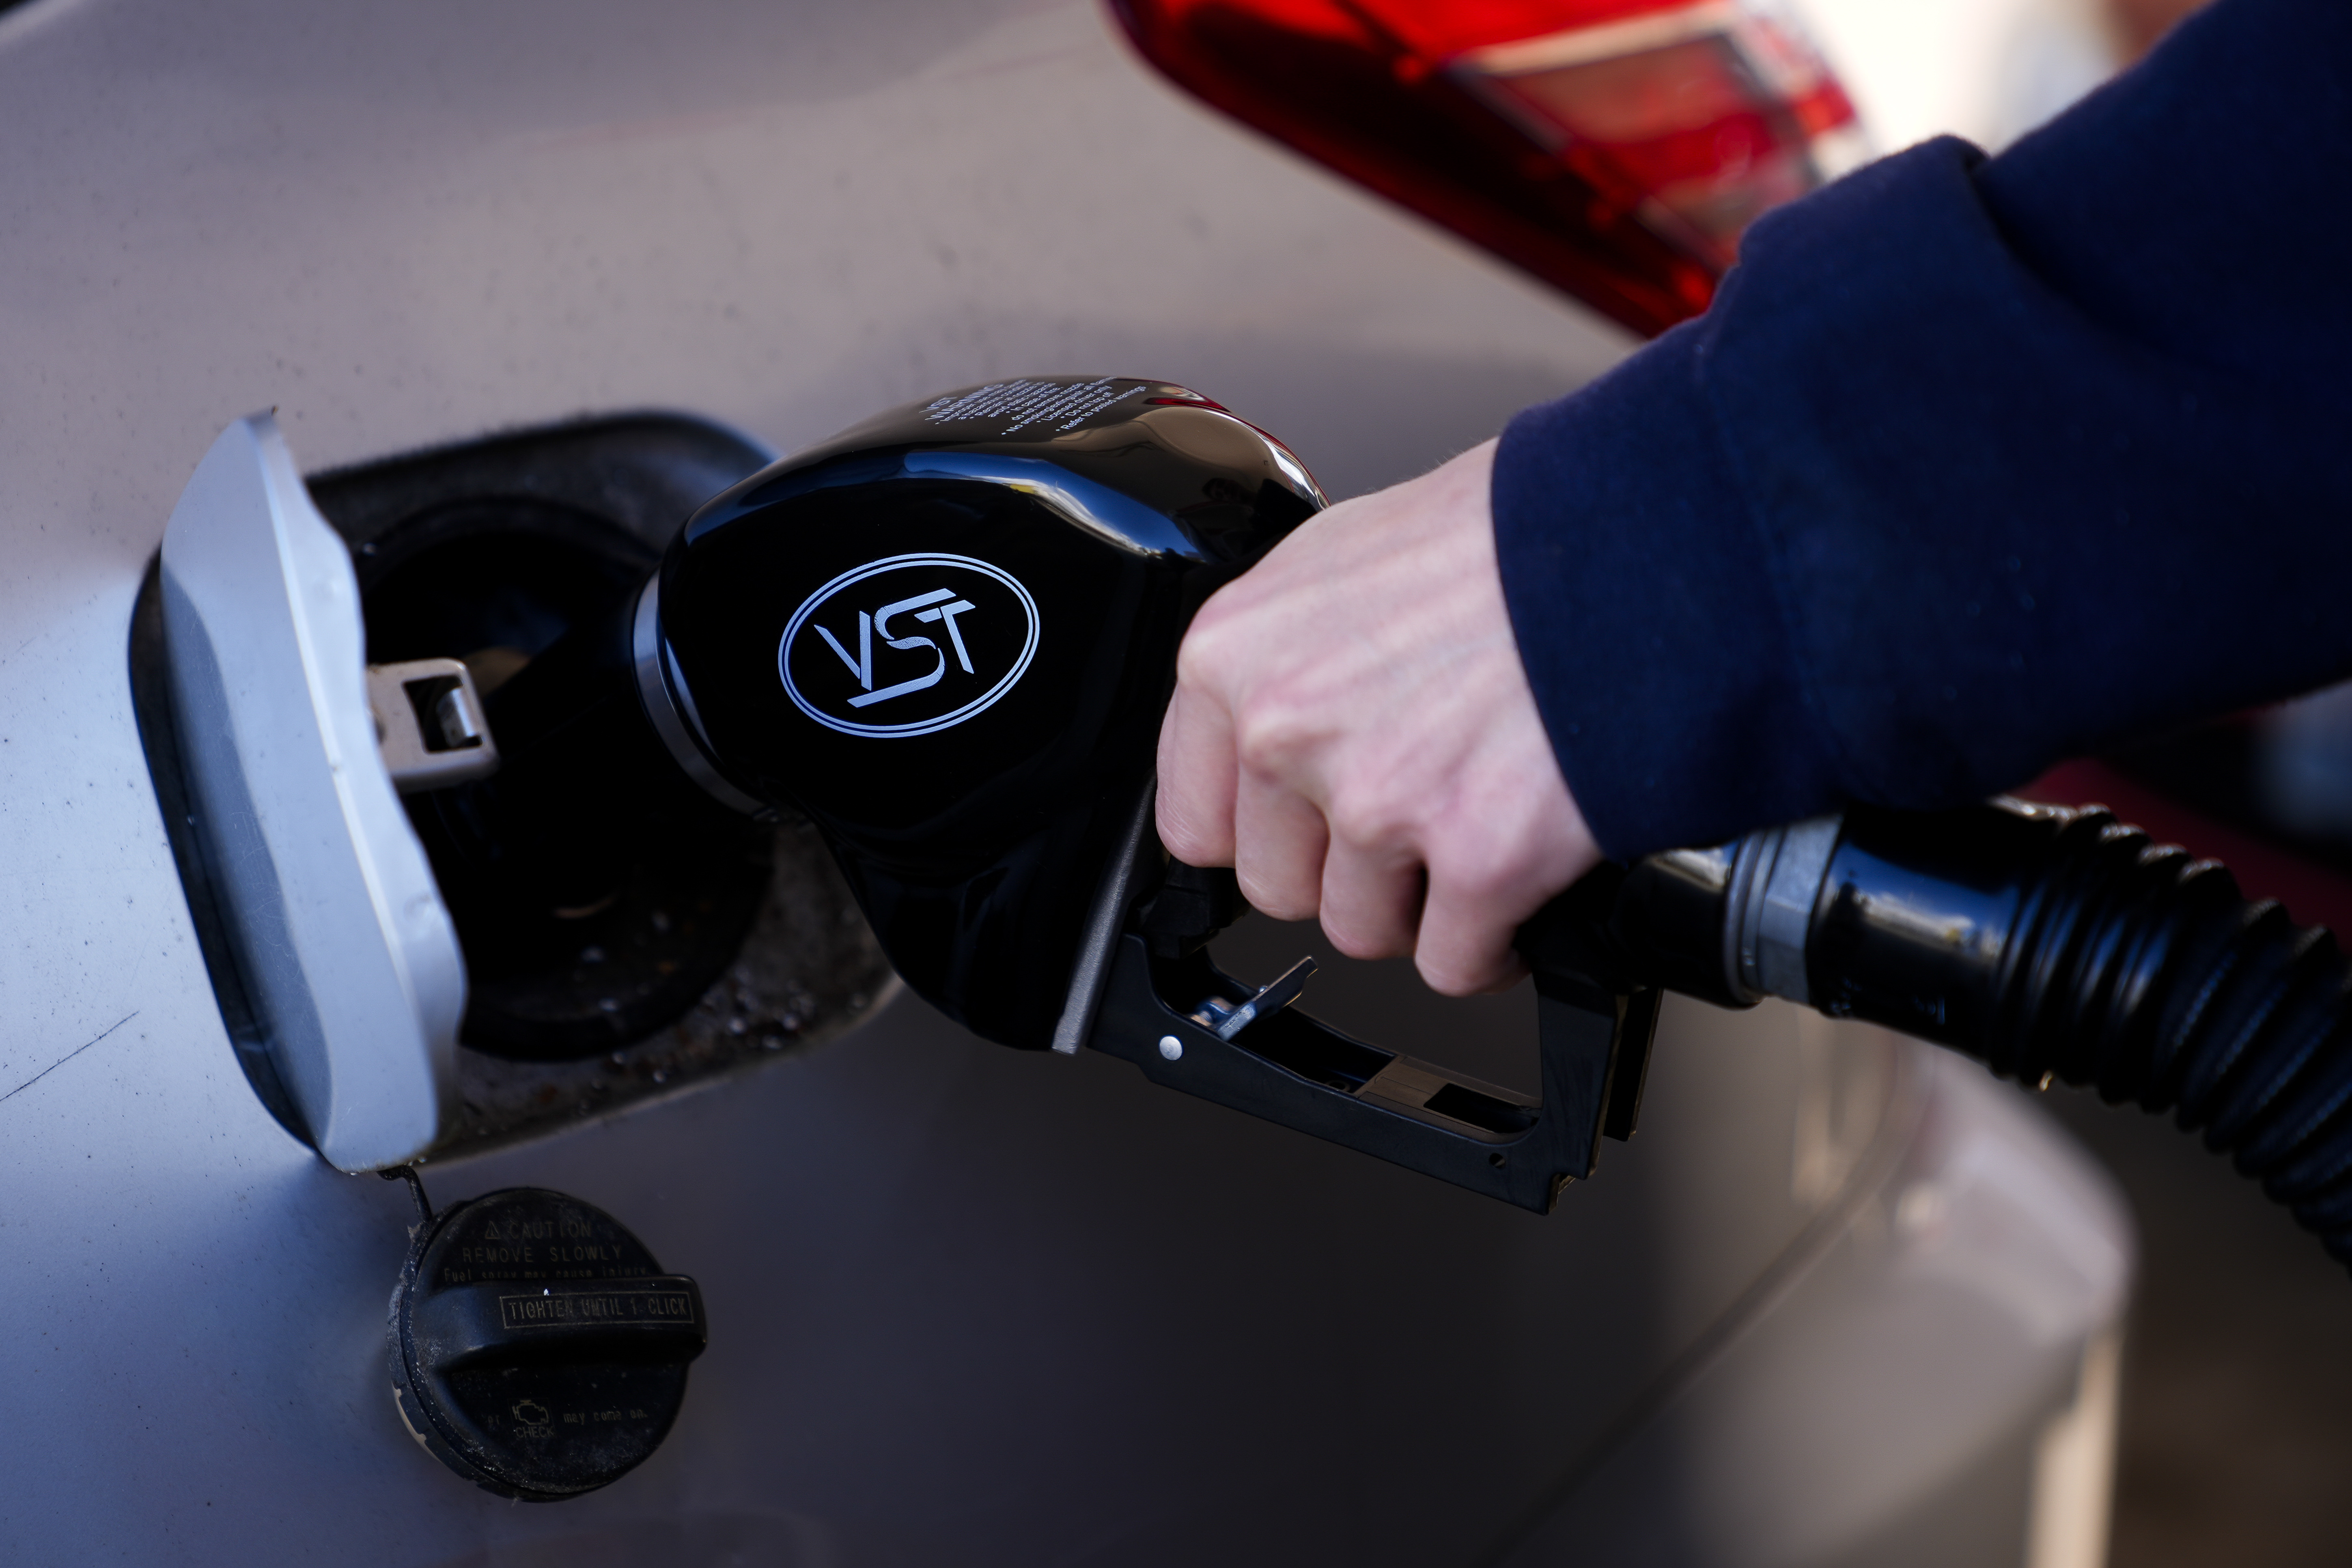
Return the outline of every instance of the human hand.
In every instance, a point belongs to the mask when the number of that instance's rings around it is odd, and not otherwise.
[[[1431,987],[1454,995],[1505,986],[1524,972],[1511,944],[1517,925],[1601,858],[1560,774],[1525,677],[1499,583],[1489,506],[1492,440],[1411,481],[1320,512],[1203,605],[1186,637],[1159,748],[1158,831],[1169,852],[1189,864],[1234,866],[1247,900],[1276,920],[1317,916],[1341,952],[1363,959],[1412,954]]]

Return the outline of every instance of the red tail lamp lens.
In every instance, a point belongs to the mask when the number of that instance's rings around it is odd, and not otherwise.
[[[1860,140],[1852,104],[1790,16],[1767,0],[1717,0],[1661,5],[1653,0],[1111,0],[1115,12],[1145,57],[1180,84],[1218,108],[1495,252],[1639,331],[1651,334],[1704,310],[1747,225],[1765,210],[1816,186],[1859,158]]]

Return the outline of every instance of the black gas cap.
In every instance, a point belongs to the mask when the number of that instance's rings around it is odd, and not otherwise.
[[[646,1246],[610,1215],[580,1199],[543,1189],[514,1187],[456,1205],[420,1226],[391,1303],[389,1354],[398,1407],[413,1436],[454,1471],[498,1495],[527,1500],[559,1500],[608,1485],[650,1457],[670,1430],[684,1400],[689,1363],[706,1348],[707,1325],[698,1289],[690,1277],[664,1273]]]

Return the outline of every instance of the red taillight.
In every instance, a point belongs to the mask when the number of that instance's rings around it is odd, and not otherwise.
[[[1704,310],[1745,226],[1766,209],[1813,187],[1852,160],[1856,138],[1853,106],[1794,24],[1770,0],[1111,0],[1146,58],[1208,102],[1478,243],[1640,331],[1654,332]]]

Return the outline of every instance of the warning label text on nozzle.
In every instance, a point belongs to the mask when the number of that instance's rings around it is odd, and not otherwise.
[[[1105,377],[1076,384],[1026,378],[991,384],[953,397],[942,397],[926,407],[925,421],[938,423],[1001,419],[1007,421],[998,435],[1013,436],[1032,426],[1045,424],[1062,431],[1071,430],[1108,407],[1146,391],[1148,384],[1137,383],[1117,391],[1118,378]]]

